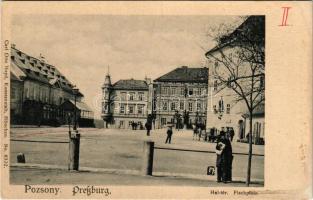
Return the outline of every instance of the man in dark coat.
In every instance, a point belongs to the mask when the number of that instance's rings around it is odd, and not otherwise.
[[[152,125],[148,120],[145,124],[145,125],[147,132],[147,136],[150,136],[150,131],[152,127]]]
[[[224,176],[224,182],[228,182],[232,181],[232,165],[233,157],[232,152],[231,137],[229,134],[225,139],[225,149],[224,156],[225,160],[224,173],[226,173],[222,176]]]
[[[170,144],[171,143],[172,133],[173,135],[172,126],[169,126],[167,132],[167,137],[165,143],[169,143]]]
[[[220,134],[219,138],[217,142],[216,150],[217,154],[217,159],[216,163],[217,169],[217,181],[219,182],[223,181],[225,183],[230,182],[232,179],[232,172],[231,174],[232,168],[232,162],[233,158],[232,153],[232,148],[230,140],[230,138],[226,137],[226,133],[223,131],[221,131]]]

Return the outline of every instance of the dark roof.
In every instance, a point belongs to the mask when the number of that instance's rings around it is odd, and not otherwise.
[[[177,68],[162,76],[154,80],[154,81],[159,82],[193,82],[204,83],[208,83],[208,68],[205,67],[201,68],[188,68],[187,66],[183,66],[179,68]]]
[[[126,79],[128,80],[120,80],[113,84],[113,89],[118,90],[148,90],[148,83],[147,85],[146,81],[142,80]]]
[[[249,38],[253,38],[254,42],[260,42],[257,44],[264,45],[265,31],[265,16],[261,16],[256,15],[252,16],[249,16],[241,25],[237,27],[234,31],[227,35],[225,35],[219,39],[219,44],[210,50],[205,54],[207,58],[209,54],[213,53],[226,46],[234,45],[235,47],[236,43],[236,41],[240,36],[241,40],[238,42],[244,42],[244,39],[242,39],[241,35],[245,35],[245,37]]]
[[[58,84],[62,89],[71,93],[74,86],[56,67],[41,60],[34,57],[30,56],[23,52],[13,47],[11,47],[11,62],[19,68],[24,72],[26,76],[25,78],[41,82],[42,83],[48,84],[52,85],[56,82],[58,82]],[[53,80],[56,79],[52,84],[50,80]],[[83,96],[83,94],[79,93],[79,95]]]

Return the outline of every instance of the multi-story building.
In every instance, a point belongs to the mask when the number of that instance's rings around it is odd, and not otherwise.
[[[190,126],[193,124],[206,124],[208,84],[208,68],[205,67],[201,68],[190,68],[186,66],[182,66],[173,70],[166,74],[154,80],[153,86],[154,90],[153,103],[153,111],[155,118],[155,128],[163,128],[168,123],[185,125]]]
[[[92,124],[93,118],[93,113],[83,101],[82,103],[83,94],[78,91],[75,95],[73,91],[74,85],[54,66],[45,62],[44,57],[36,58],[31,56],[15,48],[15,45],[12,45],[11,50],[11,100],[10,107],[12,124],[28,124],[39,125],[43,124],[52,125],[60,125],[68,122],[70,112],[73,120],[73,109],[69,110],[63,110],[64,103],[74,105],[75,96],[77,103],[76,108],[79,115],[77,116],[78,120],[88,121],[88,123]],[[83,126],[87,124],[85,123],[79,123]],[[80,114],[84,112],[84,116]],[[79,109],[77,105],[80,105]]]
[[[103,100],[102,101],[102,117],[104,121],[106,128],[110,127],[117,128],[131,128],[134,123],[137,128],[143,129],[148,116],[151,112],[151,104],[152,94],[151,96],[152,87],[151,80],[146,78],[145,80],[136,80],[132,79],[124,80],[120,80],[113,84],[111,84],[111,78],[109,74],[107,74],[104,83],[102,87]]]
[[[209,90],[208,105],[207,128],[216,128],[220,130],[224,127],[229,127],[233,128],[237,139],[241,140],[245,139],[249,131],[248,122],[248,108],[243,95],[237,95],[244,93],[246,97],[250,97],[251,93],[256,106],[260,104],[253,113],[253,127],[252,134],[255,141],[264,141],[264,87],[265,73],[262,67],[255,68],[252,70],[251,66],[263,66],[262,61],[257,65],[252,65],[248,58],[243,56],[245,51],[250,51],[250,56],[253,51],[258,48],[264,51],[264,46],[262,46],[262,39],[264,42],[264,37],[265,21],[264,16],[250,16],[237,28],[231,33],[222,38],[218,45],[206,53],[206,56],[209,60]],[[257,41],[253,44],[254,49],[252,50],[247,47],[251,35]],[[256,59],[260,59],[263,53],[257,54]],[[241,85],[240,89],[237,84],[233,85],[235,81]],[[238,37],[243,38],[238,42]],[[252,75],[255,79],[251,79]],[[253,87],[253,92],[250,91]],[[259,48],[258,44],[261,44]],[[251,81],[253,80],[253,85]]]

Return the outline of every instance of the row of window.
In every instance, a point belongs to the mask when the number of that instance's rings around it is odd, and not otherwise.
[[[66,93],[56,90],[53,89],[50,93],[50,97],[49,96],[49,90],[47,87],[43,87],[39,85],[35,84],[31,84],[29,85],[25,85],[24,91],[24,95],[25,99],[27,99],[39,101],[46,103],[50,103],[59,105],[63,103],[65,101],[71,98],[71,94],[65,95]],[[11,97],[13,100],[16,96],[16,91],[14,87],[12,87],[13,91],[11,91]]]
[[[144,92],[137,92],[139,93],[133,92],[121,92],[120,95],[121,100],[123,101],[127,100],[131,101],[136,100],[142,101],[146,100],[145,97]]]
[[[119,111],[119,113],[124,114],[144,114],[144,109],[145,105],[139,105],[135,106],[137,105],[124,104],[120,104]],[[136,113],[135,110],[135,109],[137,109]]]
[[[183,95],[185,96],[190,95],[188,96],[197,95],[206,95],[207,93],[207,92],[206,88],[201,87],[197,88],[193,88],[177,87],[161,87],[161,94],[166,95]]]
[[[187,110],[191,112],[195,111],[206,110],[206,106],[202,104],[204,103],[198,102],[196,103],[192,102],[188,102],[188,108],[185,108],[185,103],[183,102],[169,102],[171,103],[166,102],[162,102],[162,110],[164,111],[168,111],[168,110],[172,111],[179,110],[184,110],[189,109]],[[193,107],[196,105],[196,108]]]

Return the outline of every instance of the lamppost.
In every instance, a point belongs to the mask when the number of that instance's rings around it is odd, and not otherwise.
[[[76,131],[77,129],[77,115],[76,111],[77,109],[76,105],[77,95],[79,91],[79,89],[77,88],[73,88],[74,100],[74,123],[73,130]]]
[[[75,104],[74,113],[74,125],[73,127],[74,133],[72,136],[70,129],[70,122],[69,125],[69,140],[70,138],[69,145],[69,162],[68,169],[71,170],[79,170],[79,160],[80,142],[80,135],[77,130],[77,124],[76,101],[76,97],[79,91],[77,88],[73,88],[74,100],[74,106]]]

